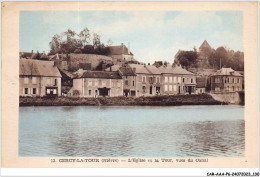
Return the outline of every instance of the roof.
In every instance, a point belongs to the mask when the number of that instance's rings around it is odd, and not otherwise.
[[[122,78],[118,72],[114,72],[102,71],[87,71],[85,72],[84,72],[82,76],[79,78],[95,78],[110,79],[122,79]]]
[[[161,66],[158,68],[161,72],[163,74],[175,74],[172,66],[168,65],[167,66],[163,65],[164,66]]]
[[[130,54],[128,49],[125,45],[121,44],[123,45],[115,46],[111,46],[107,47],[109,48],[109,54],[112,55],[121,55],[123,54],[128,55],[130,55],[128,54],[133,55],[130,51]]]
[[[61,77],[61,75],[57,67],[55,66],[53,61],[33,60],[34,59],[32,59],[20,59],[19,62],[20,69],[19,70],[19,75],[26,76],[37,76],[54,77]]]
[[[128,64],[134,71],[135,69],[135,73],[138,74],[150,74],[150,73],[146,68],[144,65],[134,64]]]
[[[200,50],[204,48],[210,48],[211,50],[211,47],[205,39],[199,48]]]
[[[214,75],[220,75],[225,76],[229,75],[236,76],[242,76],[239,72],[235,71],[231,68],[221,68],[221,69],[217,71]]]
[[[127,67],[120,67],[119,70],[122,74],[124,76],[136,76],[136,75],[132,69],[133,68]]]
[[[205,88],[206,87],[207,79],[208,78],[202,77],[197,77],[196,80],[197,85],[195,86],[198,88]]]
[[[156,66],[152,65],[147,65],[146,68],[151,74],[161,74],[161,72]]]
[[[186,75],[192,75],[194,74],[190,72],[180,66],[176,65],[177,66],[173,67],[173,74]]]
[[[111,66],[104,70],[107,71],[118,71],[120,67],[120,65],[115,65]]]

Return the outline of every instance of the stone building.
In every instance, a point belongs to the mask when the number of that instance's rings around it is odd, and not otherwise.
[[[55,66],[53,61],[46,61],[30,59],[20,59],[19,62],[19,95],[22,96],[60,96],[61,94],[61,75],[57,67]]]
[[[210,80],[211,88],[211,92],[214,93],[233,92],[242,91],[242,82],[243,76],[236,71],[235,71],[231,68],[221,68],[221,69],[217,71],[214,75],[211,76]]]
[[[89,97],[108,96],[110,97],[119,96],[123,96],[123,83],[122,76],[118,73],[120,72],[97,71],[87,71],[78,75],[78,77],[74,78],[73,81],[72,96]]]
[[[117,46],[109,46],[108,49],[109,47],[109,52],[108,56],[112,58],[113,60],[113,64],[118,65],[122,65],[126,62],[132,61],[134,60],[133,55],[129,48],[128,46],[128,48],[122,43],[121,45]]]

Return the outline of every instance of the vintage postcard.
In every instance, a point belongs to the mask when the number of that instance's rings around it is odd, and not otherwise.
[[[258,54],[257,13],[257,2],[2,2],[2,11],[2,167],[258,167],[258,87],[257,58]]]

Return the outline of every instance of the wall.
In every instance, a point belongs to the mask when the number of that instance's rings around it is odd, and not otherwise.
[[[214,94],[212,93],[210,94],[215,100],[228,103],[231,104],[239,104],[241,103],[241,99],[238,92],[232,92],[228,93],[229,92],[225,93],[214,93]]]
[[[46,87],[50,86],[50,87],[54,86],[54,79],[57,79],[58,94],[60,97],[61,93],[61,78],[57,77],[42,77],[36,76],[36,81],[34,85],[32,82],[32,76],[20,76],[19,81],[19,88],[20,96],[30,96],[28,95],[35,96],[45,96],[46,94]],[[24,88],[28,88],[29,90],[29,94],[24,94]],[[24,82],[24,78],[28,78],[28,84],[25,84]],[[36,88],[36,93],[35,95],[31,94],[33,93],[32,89],[35,88]],[[48,79],[50,79],[50,84],[48,84]]]

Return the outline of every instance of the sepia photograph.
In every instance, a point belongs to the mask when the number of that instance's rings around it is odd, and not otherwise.
[[[239,157],[244,155],[244,86],[243,17],[240,11],[210,11],[194,12],[172,11],[161,12],[93,11],[49,11],[45,12],[31,11],[22,11],[20,14],[19,45],[20,43],[19,64],[19,156],[53,156],[150,157],[204,157],[208,156]]]
[[[84,2],[80,3],[44,2],[25,3],[2,4],[4,24],[3,34],[12,32],[7,30],[16,25],[14,36],[15,42],[9,39],[7,34],[3,39],[3,64],[15,71],[10,76],[3,74],[12,70],[2,70],[3,81],[6,85],[2,93],[4,106],[10,105],[2,117],[3,142],[4,142],[2,154],[5,166],[28,167],[202,167],[223,167],[229,164],[233,167],[257,167],[257,127],[258,87],[254,81],[258,78],[257,71],[257,54],[254,50],[257,46],[257,41],[251,40],[258,35],[254,30],[257,25],[253,11],[258,4],[217,2],[214,7],[209,3],[202,8],[195,2],[191,3],[164,2],[160,7],[158,3],[146,2]],[[13,45],[18,48],[9,53]],[[12,23],[10,15],[17,20]],[[15,145],[9,150],[12,141]],[[9,112],[15,115],[5,116]]]

